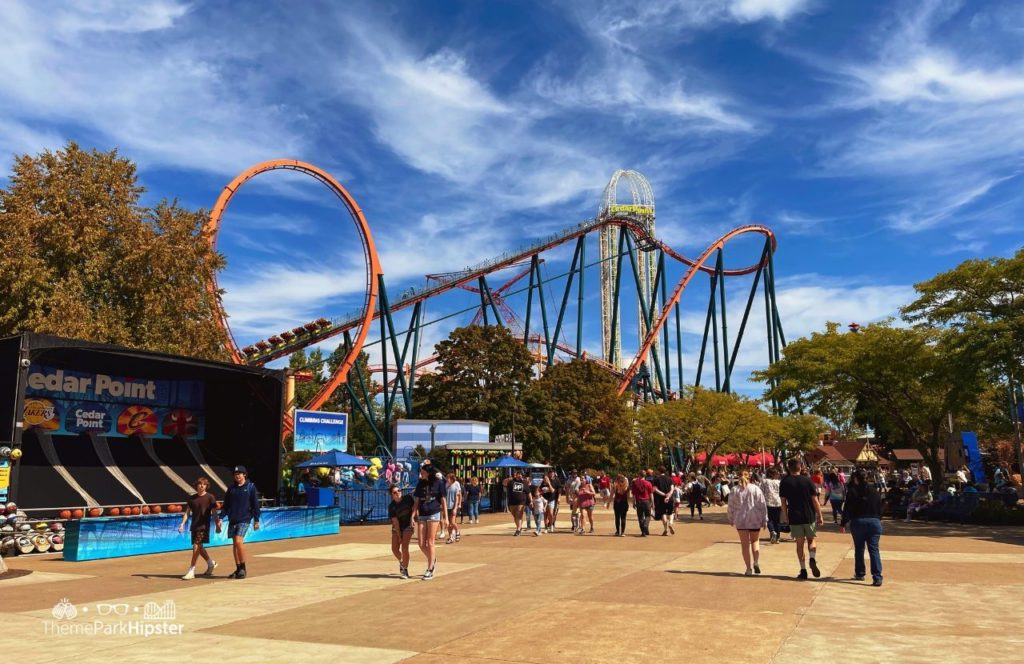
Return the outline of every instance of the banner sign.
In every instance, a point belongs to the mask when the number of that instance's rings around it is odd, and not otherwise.
[[[347,413],[339,413],[315,411],[296,410],[294,426],[294,451],[324,452],[334,449],[347,451]]]
[[[975,483],[987,483],[987,479],[981,455],[976,433],[972,432],[961,432],[961,437],[968,467],[971,471]]]
[[[93,433],[116,437],[128,437],[136,434],[152,438],[203,437],[203,420],[204,394],[202,382],[183,380],[154,380],[59,369],[33,364],[29,370],[23,419],[27,428],[40,428],[57,435],[73,435]]]

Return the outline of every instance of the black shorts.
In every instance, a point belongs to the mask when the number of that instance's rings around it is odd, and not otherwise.
[[[191,542],[193,545],[206,544],[210,542],[209,526],[200,526],[191,530]]]
[[[657,520],[662,518],[666,515],[672,513],[671,504],[665,503],[660,501],[654,503],[654,518]]]

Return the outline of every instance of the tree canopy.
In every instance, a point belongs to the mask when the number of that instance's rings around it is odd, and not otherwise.
[[[202,210],[192,211],[165,200],[150,208],[139,204],[145,189],[138,184],[135,164],[114,152],[84,151],[72,141],[59,151],[16,157],[8,188],[0,191],[0,336],[32,331],[170,353],[226,360],[215,316],[215,301],[207,286],[213,273],[224,265],[223,259],[211,249],[202,231],[208,215]]]
[[[416,417],[438,419],[468,419],[489,422],[492,435],[512,433],[516,424],[525,424],[525,407],[521,397],[532,379],[532,358],[527,348],[504,327],[495,325],[485,326],[472,325],[455,329],[449,337],[436,345],[437,370],[418,379],[413,404]]]
[[[627,468],[636,462],[628,400],[617,395],[617,379],[605,369],[590,360],[578,359],[568,363],[559,363],[547,368],[543,376],[529,387],[524,399],[529,415],[522,437],[527,458],[566,467],[589,468]]]
[[[680,445],[687,449],[707,453],[706,466],[713,455],[726,453],[757,450],[760,445],[766,445],[774,427],[772,417],[755,401],[729,392],[719,392],[698,387],[686,387],[680,399],[643,407],[637,417],[637,433],[642,445],[660,448],[671,445]]]
[[[955,418],[972,416],[984,384],[982,372],[975,357],[957,344],[956,335],[942,330],[893,327],[886,323],[864,326],[856,333],[839,333],[839,324],[829,323],[825,331],[795,341],[787,346],[782,360],[763,371],[755,372],[755,378],[766,382],[774,380],[776,386],[768,390],[769,397],[785,400],[801,397],[804,404],[814,405],[833,399],[856,399],[864,415],[898,431],[903,441],[921,452],[937,477],[942,475],[937,453],[945,440],[944,429],[949,413]]]

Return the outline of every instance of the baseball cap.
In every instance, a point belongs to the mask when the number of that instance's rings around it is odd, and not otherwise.
[[[245,466],[243,465],[236,465],[233,470],[233,473],[238,473],[247,474],[247,470]]]

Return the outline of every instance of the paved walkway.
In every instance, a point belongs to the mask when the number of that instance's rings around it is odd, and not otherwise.
[[[222,577],[233,568],[227,548],[212,550],[222,564],[220,578],[181,581],[186,554],[166,554],[76,564],[49,557],[7,558],[14,572],[0,581],[0,651],[34,662],[138,662],[204,660],[222,662],[332,660],[342,662],[621,662],[680,657],[699,662],[862,662],[1019,661],[1024,645],[1019,627],[1024,586],[1024,530],[887,523],[883,546],[886,582],[882,589],[851,581],[853,565],[850,539],[827,525],[818,545],[822,579],[798,583],[793,544],[762,545],[762,577],[743,577],[737,537],[717,508],[702,523],[684,519],[674,537],[614,538],[611,513],[598,509],[597,535],[573,536],[567,532],[515,538],[505,515],[484,515],[481,525],[465,526],[462,543],[441,546],[436,578],[430,582],[400,579],[390,551],[389,526],[344,527],[341,535],[252,545],[249,579],[235,582]],[[183,633],[146,636],[138,630],[159,624]],[[423,559],[414,546],[412,572],[423,573]],[[53,618],[58,603],[65,618]]]

